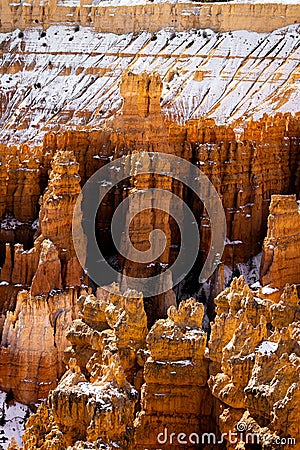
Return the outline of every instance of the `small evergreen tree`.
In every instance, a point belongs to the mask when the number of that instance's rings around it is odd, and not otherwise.
[[[12,406],[10,405],[14,404],[14,395],[12,389],[9,389],[9,390],[6,395],[5,400],[5,402],[7,406]]]
[[[6,413],[5,403],[4,401],[0,410],[0,426],[4,426],[6,422],[6,416],[5,412]]]

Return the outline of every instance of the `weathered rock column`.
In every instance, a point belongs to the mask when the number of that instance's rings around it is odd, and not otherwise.
[[[270,207],[270,214],[268,220],[268,231],[263,246],[263,254],[261,266],[261,281],[263,286],[270,285],[271,288],[277,288],[282,289],[287,283],[292,284],[296,284],[300,283],[300,274],[299,270],[300,260],[300,215],[299,206],[294,195],[272,195]]]
[[[208,362],[205,357],[206,339],[206,333],[201,329],[204,312],[204,306],[193,299],[181,302],[178,309],[171,307],[168,312],[168,319],[158,321],[151,329],[147,339],[150,355],[145,363],[144,372],[145,383],[142,387],[141,398],[141,409],[135,422],[135,448],[141,450],[146,448],[151,449],[160,448],[164,442],[163,448],[167,450],[183,448],[178,439],[185,439],[179,433],[184,433],[188,436],[194,434],[191,439],[187,438],[184,448],[192,449],[198,448],[195,433],[201,438],[200,433],[214,429],[211,422],[211,398],[207,387],[208,371]]]

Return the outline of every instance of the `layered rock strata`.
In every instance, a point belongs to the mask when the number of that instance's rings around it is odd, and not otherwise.
[[[300,227],[300,217],[299,206],[296,200],[296,196],[291,196],[273,195],[271,200],[270,209],[270,214],[268,220],[268,229],[267,236],[264,241],[263,250],[263,257],[261,269],[261,281],[264,286],[268,284],[271,288],[283,288],[286,283],[293,284],[300,284],[300,278],[298,269],[299,265],[300,241],[300,237],[299,233]]]
[[[160,447],[163,443],[163,448],[169,449],[173,448],[178,449],[182,448],[182,443],[178,442],[176,436],[181,432],[188,436],[194,433],[194,438],[190,441],[182,438],[185,442],[185,448],[197,448],[197,440],[195,433],[200,437],[201,432],[208,431],[213,428],[211,415],[212,405],[207,385],[208,371],[208,360],[205,355],[207,335],[202,329],[202,322],[204,314],[204,306],[192,299],[180,303],[178,310],[173,306],[168,311],[168,319],[157,321],[151,329],[147,337],[149,356],[145,362],[144,371],[145,384],[141,387],[141,409],[135,421],[135,448],[139,449]],[[169,440],[173,434],[173,442]]]
[[[231,286],[216,298],[217,314],[212,330],[209,344],[211,361],[209,385],[213,396],[219,400],[218,411],[218,424],[229,449],[248,448],[244,445],[259,445],[269,450],[277,445],[281,448],[289,442],[295,444],[299,436],[299,427],[292,412],[299,408],[299,344],[298,340],[300,311],[299,300],[295,286],[287,285],[278,304],[265,298],[261,291],[254,293],[246,284],[242,277],[235,279]],[[232,444],[238,435],[238,443]],[[238,433],[230,438],[230,433]]]
[[[92,295],[80,297],[78,301],[79,317],[68,330],[67,336],[72,345],[65,353],[65,360],[69,368],[61,380],[57,388],[51,392],[47,403],[41,405],[36,414],[29,419],[24,436],[24,449],[36,448],[59,449],[91,448],[132,448],[134,409],[139,395],[133,384],[137,383],[139,370],[137,351],[146,349],[147,321],[142,297],[131,297],[129,290],[122,297],[116,285],[109,289],[99,289],[96,297]]]
[[[41,201],[38,236],[32,249],[26,250],[20,245],[16,244],[13,249],[7,246],[6,257],[1,273],[2,284],[6,285],[9,293],[18,291],[16,303],[4,317],[0,353],[1,361],[0,380],[1,388],[8,391],[12,389],[15,398],[24,403],[31,404],[46,398],[49,390],[54,388],[65,369],[62,359],[62,354],[67,345],[65,334],[68,326],[76,315],[76,302],[82,282],[82,271],[76,258],[71,239],[72,216],[74,205],[80,190],[78,170],[78,166],[71,152],[60,152],[54,157],[48,187]]]
[[[107,1],[103,4],[93,0],[79,0],[69,1],[47,0],[41,5],[37,0],[30,0],[25,4],[21,2],[12,3],[8,0],[3,0],[1,7],[1,16],[0,31],[4,32],[9,31],[17,27],[36,26],[41,23],[46,27],[53,23],[71,23],[92,26],[101,31],[122,33],[137,32],[142,29],[147,29],[153,32],[163,27],[168,27],[171,23],[176,31],[181,31],[189,27],[195,28],[208,27],[218,31],[224,31],[237,30],[245,28],[258,32],[270,31],[290,23],[296,22],[299,18],[297,5],[292,2],[270,4],[266,3],[250,4],[246,2],[223,4],[214,3],[208,4],[206,2],[197,4],[186,1],[165,2],[155,1],[151,3],[140,1],[134,1],[129,4],[125,1]]]

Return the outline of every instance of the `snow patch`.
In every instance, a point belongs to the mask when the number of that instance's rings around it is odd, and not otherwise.
[[[260,272],[260,268],[262,256],[262,252],[251,258],[245,263],[241,263],[237,264],[237,267],[241,275],[243,275],[248,285],[252,286],[251,285],[256,282],[259,281]]]
[[[278,292],[278,289],[276,288],[272,288],[268,285],[262,288],[262,294],[270,295],[276,292]]]
[[[274,353],[275,353],[278,348],[278,343],[273,342],[269,341],[263,341],[256,349],[256,351],[269,356],[270,355]]]
[[[20,447],[22,444],[22,434],[23,436],[25,422],[30,415],[30,411],[28,407],[17,402],[10,403],[6,404],[7,393],[0,391],[0,449],[7,449],[9,443],[12,437],[14,437]]]

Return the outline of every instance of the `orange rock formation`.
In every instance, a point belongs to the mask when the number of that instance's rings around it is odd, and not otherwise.
[[[300,284],[300,277],[298,269],[300,249],[300,215],[298,203],[296,201],[296,195],[292,196],[273,195],[271,200],[270,209],[270,214],[268,220],[268,232],[263,244],[263,258],[261,270],[261,280],[263,285],[269,285],[274,288],[283,288],[286,283],[295,284]]]
[[[139,394],[133,386],[139,372],[137,351],[146,347],[147,321],[142,298],[132,297],[130,291],[121,296],[116,286],[112,286],[111,291],[99,289],[96,296],[81,296],[78,301],[80,318],[74,321],[67,334],[72,346],[66,350],[65,359],[69,368],[54,391],[50,394],[48,403],[41,405],[36,414],[29,419],[24,436],[24,449],[37,448],[82,448],[84,441],[90,442],[90,448],[97,448],[101,445],[106,445],[110,450],[116,446],[127,449],[132,436],[134,410]]]
[[[208,373],[208,361],[205,356],[206,340],[207,336],[202,329],[202,321],[204,313],[204,306],[193,299],[189,299],[185,302],[181,302],[178,311],[173,305],[168,311],[168,320],[158,320],[149,332],[147,339],[149,355],[144,364],[144,375],[145,383],[141,389],[141,409],[135,421],[135,448],[139,449],[159,447],[163,442],[165,448],[173,448],[178,449],[183,447],[174,439],[173,445],[169,440],[170,433],[177,434],[181,431],[188,435],[194,433],[199,433],[213,429],[211,413],[212,405],[207,385]],[[195,443],[186,442],[185,448],[195,448]]]
[[[0,353],[1,360],[0,379],[1,388],[5,390],[12,389],[15,398],[24,403],[31,404],[46,398],[50,389],[54,388],[65,369],[62,359],[62,354],[67,345],[65,334],[68,326],[76,316],[76,300],[80,290],[82,271],[75,255],[71,238],[72,214],[75,201],[80,190],[78,170],[78,166],[71,152],[60,152],[54,157],[48,188],[41,200],[39,235],[36,239],[32,249],[24,250],[22,245],[16,244],[11,251],[7,243],[6,260],[1,272],[1,278],[14,291],[16,283],[19,291],[14,309],[6,314],[3,326]]]
[[[47,398],[27,422],[23,449],[55,450],[96,448],[134,450],[157,449],[167,430],[166,450],[185,448],[212,450],[250,450],[246,432],[255,433],[256,444],[269,450],[299,436],[299,362],[300,310],[297,289],[300,222],[296,199],[299,194],[299,5],[169,2],[135,2],[118,5],[114,2],[35,0],[17,3],[3,0],[0,6],[0,101],[0,260],[1,264],[0,287],[0,387],[24,403],[33,404]],[[86,291],[88,283],[74,253],[71,232],[73,209],[83,183],[109,160],[143,151],[156,151],[176,154],[201,168],[215,186],[222,199],[227,221],[227,242],[222,261],[233,270],[263,249],[261,288],[252,291],[243,278],[237,278],[215,298],[215,317],[208,337],[201,325],[208,327],[203,305],[190,298],[176,306],[175,294],[172,290],[157,298],[144,299],[142,295],[114,286]],[[141,269],[115,253],[109,231],[112,216],[119,203],[133,191],[156,187],[170,190],[184,200],[194,212],[201,232],[200,254],[195,273],[202,265],[210,244],[210,223],[203,205],[186,189],[168,177],[136,176],[133,169],[129,179],[109,193],[97,216],[96,229],[105,253],[124,274],[137,276]],[[125,218],[135,248],[146,250],[150,232],[159,227],[166,235],[168,245],[158,261],[159,268],[147,267],[144,276],[149,276],[174,260],[181,236],[167,213],[145,211],[130,222],[128,214]],[[177,289],[177,302],[194,294],[199,297],[199,284],[189,279]],[[221,265],[211,284],[210,299],[223,289],[224,269]],[[203,433],[215,433],[212,442],[202,441]],[[233,443],[228,436],[237,429],[240,441]],[[214,307],[206,306],[212,319]],[[9,448],[17,449],[16,441]]]
[[[167,319],[158,320],[150,330],[146,340],[146,317],[141,298],[130,298],[130,291],[123,296],[117,296],[116,286],[109,292],[99,289],[97,297],[87,296],[79,298],[80,319],[74,321],[68,333],[72,347],[65,352],[69,369],[49,398],[29,420],[24,437],[24,449],[39,448],[83,448],[88,445],[93,448],[105,443],[109,449],[116,443],[123,449],[156,448],[163,445],[167,450],[184,448],[195,449],[202,448],[211,449],[214,442],[221,448],[229,450],[245,448],[245,444],[262,445],[268,450],[289,437],[294,444],[299,434],[297,411],[299,407],[299,330],[300,308],[296,288],[287,285],[278,304],[264,297],[262,290],[253,292],[242,277],[233,280],[232,285],[216,298],[217,315],[212,327],[207,350],[207,337],[202,328],[204,306],[193,299],[181,302],[178,308],[170,307]],[[139,407],[134,408],[138,397],[140,391]]]
[[[277,443],[288,443],[284,439],[293,438],[295,444],[299,435],[299,426],[295,424],[293,411],[299,409],[299,344],[297,338],[299,330],[299,300],[295,287],[286,286],[279,303],[275,303],[265,298],[261,291],[253,293],[242,278],[234,280],[231,286],[216,298],[217,316],[212,328],[212,332],[209,344],[211,358],[213,363],[210,367],[211,373],[209,384],[212,393],[219,401],[218,410],[220,431],[229,438],[229,431],[242,431],[240,440],[246,444],[247,433],[255,433],[250,444],[263,445],[270,450]],[[236,446],[230,440],[227,444],[227,449],[246,448]]]

